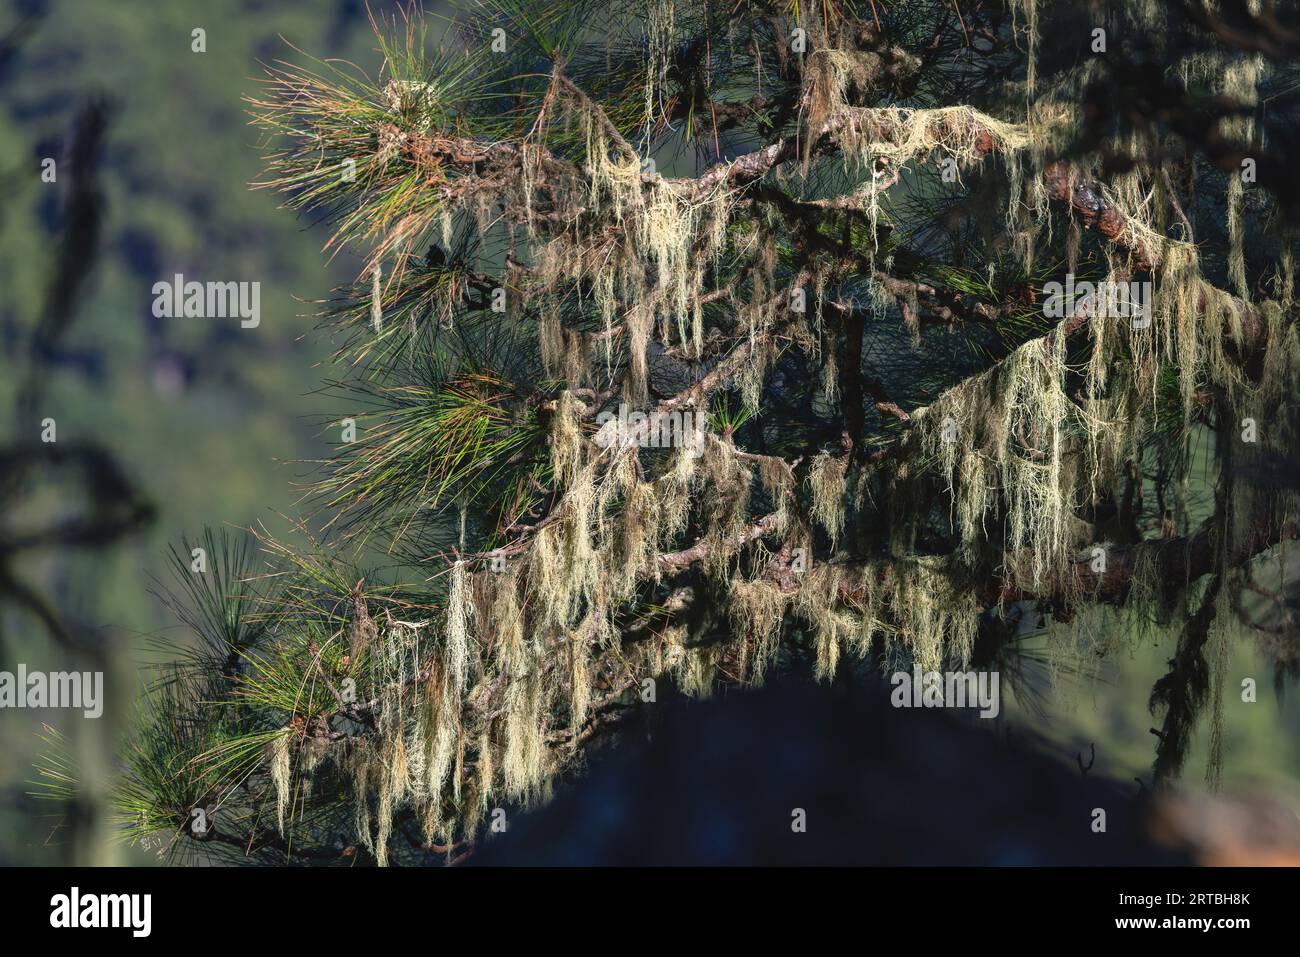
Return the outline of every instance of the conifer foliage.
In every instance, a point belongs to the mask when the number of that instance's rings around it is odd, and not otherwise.
[[[186,620],[204,640],[146,696],[118,804],[132,837],[161,834],[177,852],[313,862],[460,860],[497,811],[533,803],[631,708],[652,708],[656,681],[701,695],[804,667],[827,679],[847,669],[1005,667],[1027,622],[1039,621],[1059,654],[1109,655],[1161,628],[1176,638],[1169,674],[1153,690],[1159,780],[1178,775],[1200,716],[1221,713],[1228,642],[1259,639],[1284,673],[1297,661],[1289,611],[1254,599],[1286,588],[1285,542],[1297,533],[1295,489],[1275,477],[1293,457],[1296,341],[1292,226],[1300,207],[1284,154],[1297,112],[1296,36],[1270,3],[1058,3],[1046,1],[479,0],[444,19],[416,11],[376,21],[375,62],[348,64],[293,51],[247,100],[252,121],[266,136],[266,188],[331,232],[327,247],[359,255],[360,275],[322,313],[337,346],[334,389],[357,407],[353,427],[313,486],[322,538],[308,547],[260,535],[260,550],[207,542],[224,560],[201,580],[179,561]]]

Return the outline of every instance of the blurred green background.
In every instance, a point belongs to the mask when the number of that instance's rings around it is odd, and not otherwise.
[[[153,576],[166,579],[166,546],[197,537],[205,525],[246,527],[259,521],[281,531],[298,495],[291,484],[328,448],[322,422],[331,400],[318,394],[328,347],[313,335],[312,303],[355,275],[356,261],[342,254],[329,266],[320,250],[327,233],[278,208],[275,195],[249,188],[260,168],[257,132],[247,126],[241,97],[255,93],[263,64],[296,55],[289,46],[378,66],[363,2],[195,0],[180,2],[12,2],[0,11],[0,35],[5,38],[0,69],[0,175],[5,195],[0,221],[0,384],[5,440],[38,438],[41,418],[53,417],[62,443],[88,436],[108,447],[158,511],[152,526],[111,548],[31,556],[21,570],[65,616],[101,633],[119,667],[105,718],[93,723],[67,712],[0,711],[0,861],[15,863],[128,860],[137,856],[121,849],[61,839],[60,819],[26,794],[42,721],[61,728],[88,772],[104,767],[138,687],[139,667],[153,658],[147,635],[171,633],[177,622],[151,592]],[[107,102],[109,122],[98,175],[104,201],[100,250],[34,418],[10,415],[54,265],[71,173],[65,163],[73,123],[82,107],[97,98]],[[261,323],[242,329],[237,319],[157,319],[151,314],[152,285],[179,272],[188,279],[261,282]],[[4,666],[58,670],[76,666],[27,614],[4,607]],[[41,489],[24,499],[22,513],[4,516],[8,526],[57,517],[67,505],[57,489]],[[57,182],[41,183],[41,160],[49,156],[60,163]],[[191,31],[206,30],[206,53],[191,52]],[[372,3],[377,13],[397,4]]]
[[[11,410],[54,265],[68,177],[42,184],[41,159],[63,159],[74,118],[86,103],[101,97],[111,109],[99,176],[105,203],[100,251],[35,418],[4,415],[4,439],[36,439],[44,416],[56,419],[60,441],[86,435],[109,447],[158,510],[150,527],[109,549],[36,555],[21,571],[68,617],[95,633],[111,652],[110,698],[104,719],[86,722],[75,712],[0,711],[0,863],[149,863],[149,853],[111,843],[102,823],[70,840],[66,820],[28,794],[43,722],[61,728],[95,789],[104,787],[144,665],[156,657],[148,636],[175,633],[176,621],[151,591],[153,577],[166,578],[166,547],[211,525],[286,527],[297,496],[291,484],[329,445],[321,423],[346,411],[316,391],[326,375],[327,344],[312,336],[311,303],[354,276],[358,263],[344,254],[328,265],[321,249],[327,232],[278,209],[275,196],[248,188],[260,172],[257,135],[245,122],[241,97],[255,92],[261,63],[300,58],[287,43],[311,54],[348,59],[373,75],[379,62],[363,2],[198,0],[31,1],[0,7],[0,180],[5,188],[0,227],[0,399]],[[1148,781],[1155,741],[1146,698],[1174,648],[1171,635],[1126,649],[1103,665],[1100,680],[1063,674],[1036,711],[1017,700],[1004,705],[1005,724],[1030,723],[1054,742],[1066,760],[1096,744],[1095,774]],[[1248,640],[1236,643],[1230,669],[1225,783],[1258,776],[1291,788],[1300,777],[1300,705],[1276,700],[1269,667]],[[188,279],[261,282],[261,321],[256,329],[243,329],[235,319],[155,319],[151,285],[178,272]],[[76,666],[31,616],[4,605],[1,665],[57,670]],[[56,488],[28,495],[21,513],[3,516],[7,527],[57,515],[67,506]],[[1205,728],[1200,729],[1186,777],[1198,781],[1205,772]],[[1237,690],[1246,675],[1259,683],[1259,703],[1243,704]],[[206,29],[206,53],[191,52],[191,30]],[[399,6],[375,1],[377,14]]]

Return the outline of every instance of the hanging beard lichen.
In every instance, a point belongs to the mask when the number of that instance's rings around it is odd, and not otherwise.
[[[707,525],[706,543],[709,549],[707,564],[722,578],[730,578],[732,554],[728,543],[744,530],[747,522],[753,475],[736,456],[734,447],[730,441],[705,434],[698,470],[694,476],[695,486],[708,491],[704,498],[704,509]]]
[[[1074,506],[1072,481],[1064,461],[1067,418],[1073,409],[1064,392],[1064,335],[1060,330],[1013,353],[1005,373],[1008,385],[1000,404],[1004,414],[998,430],[1001,439],[1000,482],[1006,499],[1008,564],[1015,569],[1028,564],[1028,573],[1014,573],[1014,577],[1039,588],[1051,574],[1065,567],[1076,540],[1070,527]]]
[[[452,567],[445,632],[444,666],[455,690],[459,693],[465,686],[469,669],[469,599],[463,562],[456,562]]]
[[[728,594],[728,608],[742,642],[739,664],[742,679],[746,677],[754,683],[761,683],[776,650],[783,618],[791,597],[772,584],[761,580],[749,581],[734,579],[730,584]]]
[[[1249,300],[1251,296],[1245,270],[1245,241],[1243,208],[1245,172],[1228,174],[1227,221],[1229,236],[1228,272],[1236,292],[1242,299]],[[1233,98],[1245,109],[1253,109],[1258,102],[1258,87],[1263,66],[1263,58],[1255,55],[1243,57],[1222,72],[1222,88],[1225,96]],[[1254,134],[1254,122],[1251,114],[1226,118],[1222,124],[1224,136],[1232,142],[1250,143]]]
[[[271,779],[276,798],[277,827],[280,833],[284,834],[284,820],[289,801],[291,764],[290,759],[290,735],[286,733],[275,738],[271,745],[271,757],[270,761]]]
[[[883,608],[868,608],[865,618],[882,625],[888,638],[887,646],[896,652],[904,652],[924,671],[937,671],[948,661],[958,670],[964,669],[969,660],[978,626],[979,598],[964,582],[959,571],[951,566],[945,558],[934,558],[894,561],[884,573],[868,566],[865,575],[875,578],[884,575],[887,579],[887,597]],[[880,590],[867,588],[867,594],[880,594]],[[882,623],[892,621],[892,630]]]
[[[551,443],[551,459],[554,472],[561,485],[570,486],[576,481],[583,459],[583,433],[579,422],[576,404],[570,391],[564,390],[557,401],[552,420]]]
[[[848,461],[847,456],[833,456],[824,452],[814,460],[809,472],[808,480],[812,495],[811,515],[828,534],[833,552],[845,521],[846,480]]]

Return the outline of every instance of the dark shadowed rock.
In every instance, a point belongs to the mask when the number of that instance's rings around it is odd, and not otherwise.
[[[889,687],[879,680],[851,688],[793,681],[702,703],[671,699],[643,707],[651,716],[624,734],[621,743],[592,758],[588,774],[566,783],[551,803],[528,812],[511,812],[509,831],[482,842],[471,862],[478,864],[571,865],[753,864],[928,865],[1174,864],[1191,862],[1187,855],[1162,849],[1146,836],[1147,801],[1135,784],[1082,775],[1078,767],[1056,760],[1018,733],[1008,745],[988,721],[939,711],[894,709],[889,702]],[[1096,808],[1106,811],[1106,832],[1092,831]],[[796,808],[806,812],[806,833],[792,830]]]

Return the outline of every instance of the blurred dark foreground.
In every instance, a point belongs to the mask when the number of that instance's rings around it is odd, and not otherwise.
[[[884,681],[833,687],[793,680],[703,703],[664,696],[620,736],[622,742],[591,757],[587,771],[560,787],[553,801],[528,812],[510,811],[507,831],[484,840],[467,863],[490,865],[1095,865],[1300,864],[1300,821],[1293,810],[1255,792],[1222,797],[1167,792],[1154,796],[1135,783],[1099,778],[1048,754],[1022,731],[949,711],[892,708]],[[1098,809],[1105,812],[1105,832],[1093,831]],[[799,808],[804,812],[806,831],[794,830]]]

